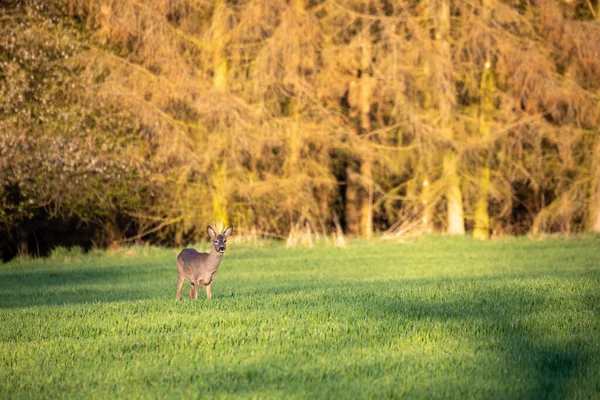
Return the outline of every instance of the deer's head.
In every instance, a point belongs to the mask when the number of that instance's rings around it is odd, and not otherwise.
[[[219,253],[223,254],[226,248],[226,242],[228,238],[232,232],[234,226],[230,226],[222,233],[217,233],[212,227],[208,226],[207,231],[211,239],[213,248]]]

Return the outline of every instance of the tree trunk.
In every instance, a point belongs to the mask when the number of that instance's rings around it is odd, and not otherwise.
[[[114,215],[110,215],[105,218],[104,224],[104,239],[106,247],[110,249],[118,249],[120,246],[120,242],[122,238],[122,234],[119,229]]]
[[[593,159],[592,162],[592,179],[591,186],[590,211],[590,231],[600,233],[600,130],[596,130],[596,135],[595,142],[592,154]],[[597,4],[596,21],[600,22],[600,0]]]
[[[425,174],[422,184],[421,200],[422,204],[421,223],[422,223],[423,231],[429,233],[433,232],[433,215],[435,204],[432,198],[430,185],[429,178],[427,174]]]
[[[447,210],[448,216],[447,220],[448,224],[447,233],[452,234],[464,234],[465,232],[464,224],[463,205],[462,192],[460,186],[460,181],[457,170],[457,155],[453,152],[448,152],[444,157],[443,163],[444,175],[447,185],[446,197],[447,201]]]
[[[358,200],[358,186],[353,177],[353,168],[350,164],[346,169],[346,185],[345,200],[344,215],[346,230],[349,235],[358,235],[360,232],[359,216],[357,204]]]
[[[488,200],[490,189],[490,175],[488,151],[485,150],[479,160],[480,167],[478,172],[479,190],[477,202],[474,217],[474,225],[473,237],[481,239],[489,239],[490,222],[488,208]],[[483,70],[480,88],[480,97],[481,95],[479,118],[479,134],[483,140],[489,133],[489,122],[490,116],[494,109],[493,100],[493,92],[495,88],[495,82],[493,72],[491,68],[491,62],[488,58]]]
[[[430,183],[431,183],[429,173],[430,173],[429,164],[428,153],[433,151],[430,146],[425,145],[421,142],[421,153],[419,159],[420,168],[423,172],[423,176],[417,175],[417,185],[421,185],[421,222],[423,227],[423,231],[429,233],[433,232],[433,214],[437,201],[432,198]],[[423,66],[423,74],[425,77],[425,85],[423,91],[423,109],[428,112],[433,106],[433,87],[431,73],[431,64],[433,60],[433,50],[429,44],[425,51],[427,55],[425,58]],[[430,7],[426,7],[426,18],[430,17]],[[421,176],[424,181],[420,181]]]
[[[439,5],[437,16],[436,44],[438,56],[438,61],[435,66],[437,78],[437,91],[439,94],[439,108],[441,119],[442,127],[452,129],[450,124],[453,117],[454,109],[454,104],[456,97],[453,77],[452,74],[452,65],[450,39],[450,13],[449,0],[442,0]]]
[[[227,75],[228,67],[226,58],[224,53],[226,42],[225,35],[226,28],[224,15],[225,5],[222,0],[218,0],[215,6],[212,17],[213,30],[212,47],[213,52],[212,56],[213,70],[213,88],[226,90],[227,86]],[[211,176],[213,185],[212,198],[212,216],[215,222],[221,222],[227,227],[229,223],[227,209],[227,199],[224,186],[227,178],[226,164],[224,160],[217,160],[216,165],[216,169]]]
[[[593,232],[600,233],[600,132],[597,132],[596,135],[594,147],[592,153],[592,173],[590,197],[589,210],[589,231]]]
[[[370,129],[370,111],[374,86],[374,81],[369,72],[371,65],[371,51],[369,42],[365,41],[362,46],[361,65],[361,69],[362,73],[359,79],[359,96],[358,103],[360,119],[360,130],[367,133]],[[373,218],[373,188],[372,161],[368,155],[361,157],[360,171],[363,194],[360,199],[360,207],[361,229],[360,233],[362,237],[371,238],[373,230],[372,222]]]
[[[419,159],[420,168],[424,173],[418,174],[416,187],[421,186],[420,200],[421,202],[421,222],[424,232],[430,233],[433,232],[433,219],[436,202],[432,197],[430,185],[428,154],[432,149],[421,142],[421,153]],[[423,73],[425,78],[425,82],[423,92],[423,108],[426,112],[430,111],[433,105],[433,90],[431,68],[432,57],[433,53],[429,41],[426,46],[423,68]],[[426,18],[430,17],[430,7],[426,7]]]
[[[490,179],[490,170],[486,167],[481,167],[479,173],[479,197],[475,208],[474,219],[475,227],[474,225],[473,237],[484,240],[489,239],[489,231],[490,225],[488,207],[488,202]]]
[[[450,140],[454,139],[452,122],[454,110],[454,103],[456,99],[454,83],[452,76],[452,65],[450,41],[450,9],[449,0],[442,0],[437,11],[437,23],[436,40],[439,62],[436,66],[437,81],[439,96],[439,108],[441,125],[440,130],[441,134]],[[447,204],[447,216],[448,234],[465,234],[463,203],[460,178],[458,174],[458,156],[455,148],[449,146],[443,158],[443,174],[447,184],[446,196]]]
[[[293,5],[298,16],[301,16],[304,12],[305,9],[304,4],[304,0],[294,0],[293,3]]]
[[[222,0],[218,0],[215,6],[212,17],[213,31],[213,37],[212,44],[213,56],[212,60],[213,64],[213,84],[215,88],[227,89],[227,77],[228,67],[226,58],[224,53],[226,40],[225,37],[225,30],[226,30],[224,14],[225,6]]]
[[[373,228],[372,222],[373,218],[373,194],[372,171],[372,161],[365,159],[362,160],[360,170],[361,178],[363,181],[363,187],[366,192],[362,198],[360,214],[361,218],[361,235],[367,238],[372,238]]]
[[[213,186],[212,197],[212,214],[213,218],[216,223],[222,222],[225,226],[229,226],[229,220],[227,210],[228,201],[227,200],[226,189],[225,191],[227,176],[225,163],[221,163],[218,169],[211,174]]]
[[[356,233],[368,238],[372,237],[373,201],[373,187],[372,162],[368,138],[362,138],[364,148],[357,149],[357,157],[360,161],[357,172],[360,177],[357,188],[351,187],[352,179],[348,181],[346,201],[356,198],[356,206],[351,205],[349,210],[347,206],[346,220],[349,233]],[[350,118],[358,117],[356,131],[359,137],[370,130],[370,110],[372,102],[372,96],[376,81],[371,75],[371,45],[368,39],[362,39],[361,50],[360,68],[356,79],[349,84],[348,101],[351,107],[350,112]],[[356,221],[356,232],[354,232],[354,219],[353,214],[355,206],[358,212],[358,217]],[[354,171],[348,167],[348,176],[352,177]]]

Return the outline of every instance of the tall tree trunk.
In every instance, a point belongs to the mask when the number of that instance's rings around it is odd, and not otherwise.
[[[439,98],[439,106],[441,126],[440,133],[452,142],[454,138],[452,122],[456,97],[454,83],[452,75],[452,65],[450,41],[450,5],[449,0],[441,0],[438,5],[436,27],[436,42],[439,62],[436,67]],[[460,177],[458,173],[458,156],[455,148],[449,146],[443,158],[443,174],[446,181],[447,220],[448,234],[464,234],[464,211]]]
[[[214,88],[224,90],[227,88],[227,75],[228,67],[225,55],[225,49],[226,41],[225,34],[226,30],[225,11],[225,5],[223,0],[218,0],[215,5],[212,17],[212,23],[213,31],[212,44],[213,84]],[[227,208],[227,196],[225,188],[227,177],[227,165],[225,160],[216,160],[216,169],[211,175],[213,185],[212,198],[212,216],[215,222],[223,222],[226,227],[229,223]]]
[[[286,99],[287,101],[282,114],[290,120],[288,126],[285,145],[286,151],[283,171],[284,175],[287,179],[294,180],[294,178],[299,171],[302,145],[302,136],[299,127],[298,95],[302,92],[298,90],[301,86],[301,77],[298,73],[288,84],[292,84],[290,91],[291,95]],[[300,220],[296,220],[298,211],[304,213],[304,210],[298,210],[298,200],[292,196],[287,196],[286,205],[290,220],[290,226],[301,225],[305,215],[300,215]],[[293,0],[289,3],[291,14],[294,18],[290,21],[287,21],[288,24],[302,24],[301,19],[304,12],[304,0]],[[296,68],[297,72],[301,70],[300,59],[302,54],[295,54],[288,63],[288,67]],[[300,234],[293,227],[290,231],[291,236]],[[298,45],[291,48],[298,49]]]
[[[490,189],[490,175],[488,151],[484,151],[482,156],[479,160],[480,167],[478,173],[478,181],[479,191],[474,216],[474,226],[473,237],[481,239],[489,239],[489,235],[490,223],[488,207],[488,200]],[[480,104],[479,127],[479,131],[481,138],[485,138],[489,133],[489,121],[490,115],[493,111],[493,93],[495,86],[494,78],[490,60],[488,59],[483,69],[480,90],[481,99]]]
[[[589,231],[593,232],[600,233],[600,129],[597,129],[595,136],[595,140],[592,155],[592,174],[589,209]],[[600,1],[597,1],[596,21],[600,23]]]
[[[362,46],[361,65],[361,69],[362,73],[359,79],[359,94],[358,103],[360,119],[360,130],[367,133],[370,129],[370,111],[374,86],[373,78],[370,75],[371,54],[370,43],[366,39]],[[361,184],[363,194],[360,199],[361,236],[371,238],[373,230],[373,188],[372,161],[368,152],[363,152],[360,168]]]
[[[356,233],[368,238],[372,237],[373,227],[372,223],[373,215],[373,178],[372,174],[373,162],[370,154],[369,139],[363,137],[363,148],[358,150],[358,163],[350,162],[348,170],[348,182],[346,194],[346,223],[349,233]],[[371,45],[368,39],[363,39],[361,47],[361,56],[359,74],[350,84],[348,96],[348,100],[351,107],[350,116],[359,118],[356,129],[359,136],[370,130],[370,111],[375,81],[370,75],[371,61]],[[356,223],[353,214],[356,210],[358,213]],[[354,200],[356,205],[347,203]],[[352,179],[358,174],[359,179]],[[353,169],[356,165],[359,171]]]
[[[287,151],[284,168],[284,172],[288,178],[292,176],[297,171],[302,143],[300,132],[296,128],[299,114],[298,110],[299,106],[297,97],[298,93],[293,93],[288,99],[287,103],[282,113],[293,121],[292,129],[288,131],[286,147]],[[298,24],[304,12],[304,0],[293,0],[290,5],[295,17],[294,22]],[[292,92],[296,91],[300,85],[300,80],[298,76],[295,76],[294,81],[299,81],[294,83]],[[294,67],[300,70],[301,67],[298,63],[301,54],[297,54],[294,60],[296,60]]]
[[[285,177],[293,182],[297,175],[300,167],[299,163],[301,154],[302,142],[301,133],[298,128],[297,104],[295,97],[290,97],[288,102],[287,109],[285,113],[290,121],[286,134],[285,142],[286,150],[283,171]],[[298,199],[294,196],[288,195],[286,201],[282,206],[288,208],[284,210],[289,217],[290,228],[302,223],[298,218],[298,212],[305,212],[298,208]],[[290,229],[290,235],[297,235],[296,229]],[[301,220],[304,215],[301,215],[300,218]]]
[[[419,159],[419,164],[422,174],[417,174],[417,183],[416,187],[421,186],[420,198],[421,204],[421,222],[424,232],[431,233],[433,230],[433,222],[434,210],[436,205],[431,193],[429,167],[429,153],[432,150],[421,141],[421,149]],[[423,92],[423,108],[425,112],[429,112],[433,106],[433,91],[431,67],[433,53],[430,42],[426,42],[425,57],[424,56],[423,71],[425,82]],[[431,7],[426,7],[425,12],[425,16],[426,20],[430,18]]]
[[[592,153],[592,174],[589,209],[589,231],[600,233],[600,131],[597,131],[594,146]]]

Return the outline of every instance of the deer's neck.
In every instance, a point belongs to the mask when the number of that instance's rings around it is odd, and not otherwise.
[[[208,256],[208,268],[214,271],[216,271],[218,268],[223,256],[224,255],[215,250],[214,246],[212,246],[210,252]]]

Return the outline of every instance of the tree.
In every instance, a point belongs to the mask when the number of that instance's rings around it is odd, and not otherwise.
[[[534,231],[573,232],[598,229],[600,214],[597,152],[588,151],[598,147],[600,30],[594,4],[582,1],[509,4],[493,0],[456,2],[448,0],[385,2],[357,1],[214,1],[208,2],[29,0],[2,10],[1,68],[2,150],[0,187],[3,193],[0,217],[12,231],[41,210],[96,222],[104,241],[145,240],[178,244],[203,237],[206,222],[229,222],[244,230],[281,238],[298,234],[332,232],[337,216],[346,233],[368,237],[381,230],[415,228],[461,234],[471,230],[476,237]]]

